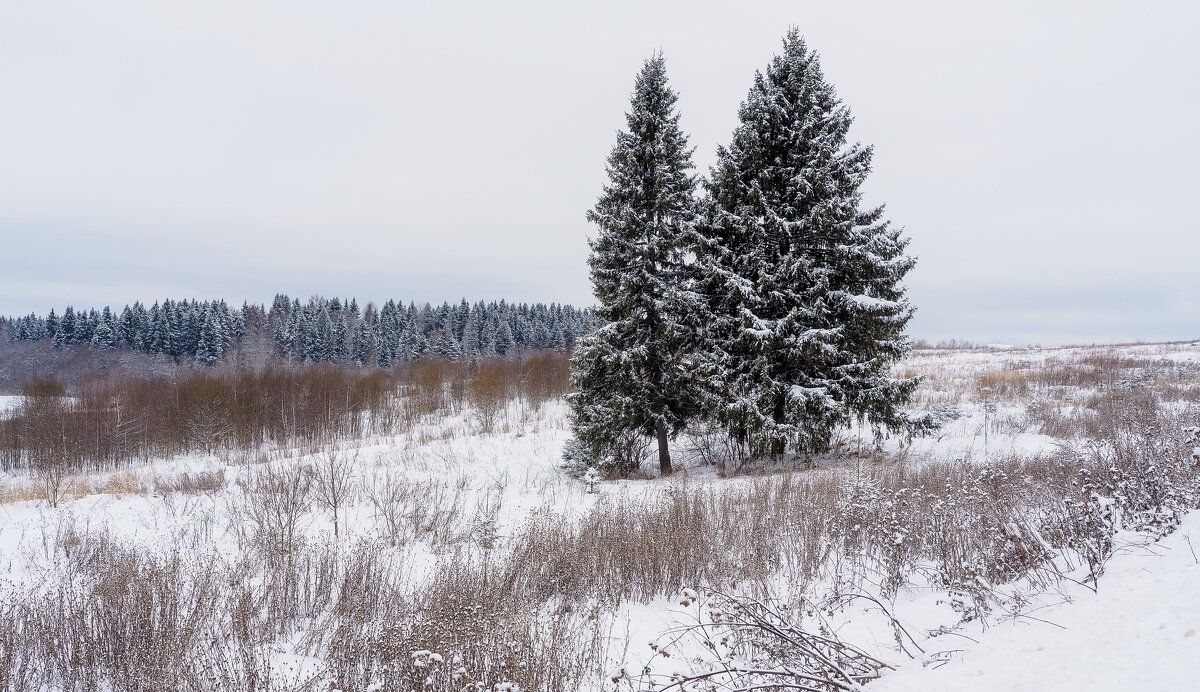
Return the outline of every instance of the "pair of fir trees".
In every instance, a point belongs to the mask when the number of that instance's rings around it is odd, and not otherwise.
[[[872,148],[846,142],[852,115],[823,76],[817,56],[794,29],[784,37],[782,54],[756,75],[729,146],[720,148],[707,180],[695,176],[688,139],[680,128],[676,94],[669,86],[661,53],[647,61],[637,78],[627,122],[606,162],[609,182],[587,218],[598,227],[588,260],[602,326],[578,342],[572,360],[573,394],[570,401],[575,440],[567,446],[567,462],[622,472],[637,466],[647,438],[657,439],[660,471],[671,472],[669,441],[696,420],[718,424],[745,459],[826,452],[835,430],[856,420],[880,431],[912,430],[917,424],[901,411],[919,381],[890,377],[889,367],[908,350],[903,330],[913,313],[900,283],[915,261],[904,253],[907,241],[883,216],[883,207],[862,208],[860,187],[870,169]]]

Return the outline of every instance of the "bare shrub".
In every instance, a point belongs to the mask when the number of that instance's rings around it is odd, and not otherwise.
[[[45,494],[33,478],[27,481],[18,480],[14,481],[7,481],[0,476],[0,503],[10,503],[41,500],[45,498]]]
[[[570,391],[570,354],[553,351],[544,351],[533,354],[519,364],[517,378],[520,392],[526,403],[536,408],[547,402],[565,395]]]
[[[409,369],[407,381],[410,394],[408,398],[412,410],[417,416],[429,419],[447,410],[446,373],[446,364],[439,359],[423,358],[412,363]]]
[[[494,361],[480,364],[470,381],[468,390],[472,411],[482,433],[489,434],[494,430],[497,419],[504,409],[510,397],[509,393],[507,371],[510,365],[504,361]]]
[[[332,516],[335,539],[339,534],[339,512],[349,502],[353,500],[357,487],[357,470],[359,466],[359,458],[357,450],[352,453],[339,449],[332,443],[327,443],[317,456],[313,469],[315,498]]]
[[[264,553],[272,563],[281,560],[289,565],[304,542],[303,533],[311,506],[311,494],[313,487],[313,471],[308,467],[296,465],[269,464],[256,470],[250,470],[236,482],[243,495],[243,501],[230,509],[239,530],[243,522],[249,526],[254,545]]]
[[[444,479],[415,480],[391,468],[375,474],[366,490],[367,496],[374,510],[376,521],[381,523],[386,537],[393,546],[421,537],[427,538],[434,545],[451,543],[461,538],[459,528],[462,506],[461,487],[452,485]]]
[[[587,681],[598,679],[605,643],[607,617],[598,606],[581,609],[548,604],[489,576],[493,565],[457,553],[441,564],[410,599],[381,599],[385,605],[371,618],[365,612],[341,625],[331,647],[332,678],[339,689],[429,689],[438,692],[458,692],[463,689],[516,690],[555,690],[580,689]],[[374,594],[366,601],[376,602]]]
[[[372,431],[383,435],[400,434],[405,434],[411,431],[416,420],[407,412],[411,407],[406,406],[405,399],[393,394],[388,395],[372,414],[370,419]]]
[[[383,371],[363,372],[323,365],[281,368],[272,366],[256,371],[233,369],[178,374],[174,379],[98,376],[78,383],[72,400],[63,399],[61,384],[38,384],[11,417],[0,420],[0,470],[31,469],[48,456],[65,463],[70,470],[105,470],[139,460],[197,452],[216,453],[236,449],[257,449],[265,442],[291,444],[365,434],[371,422],[387,420],[386,409],[391,406],[395,381]]]
[[[1085,419],[1094,417],[1095,412],[1088,409],[1073,409],[1067,408],[1060,404],[1054,405],[1039,403],[1038,405],[1027,410],[1031,421],[1038,426],[1039,431],[1043,434],[1063,440],[1072,440],[1087,434],[1088,429],[1092,427]]]
[[[68,475],[65,462],[49,459],[44,459],[34,468],[33,475],[42,496],[52,508],[57,508],[67,494],[68,484]]]
[[[447,362],[443,365],[444,371],[447,412],[453,416],[464,409],[468,398],[469,381],[471,377],[471,369],[468,363],[457,363]]]
[[[44,666],[32,652],[28,636],[22,630],[26,619],[23,604],[7,592],[0,592],[0,689],[9,690],[35,689],[35,680],[44,672]]]
[[[224,447],[231,443],[235,428],[230,413],[233,408],[233,389],[225,378],[203,374],[191,378],[183,384],[185,406],[179,416],[183,424],[187,448],[212,453],[219,447]]]
[[[711,424],[702,424],[690,430],[685,442],[688,446],[685,449],[697,458],[701,463],[718,468],[718,475],[727,476],[742,468],[747,460],[745,447],[739,444],[722,427]]]
[[[1001,370],[984,373],[977,378],[977,390],[982,398],[989,396],[994,396],[1007,399],[1013,399],[1025,397],[1029,391],[1032,378],[1031,372],[1024,370]]]
[[[413,486],[399,478],[397,473],[389,469],[375,474],[366,489],[367,496],[374,510],[374,517],[377,525],[382,524],[385,535],[393,546],[403,543],[406,539],[407,520],[413,504],[418,500]]]
[[[48,587],[44,597],[22,599],[22,608],[10,610],[11,620],[23,634],[13,670],[25,683],[10,689],[38,689],[44,685],[52,689],[199,689],[194,670],[189,670],[195,649],[215,631],[213,617],[221,597],[221,586],[214,560],[197,557],[191,562],[178,553],[148,555],[123,547],[104,532],[79,531],[71,524],[59,532],[54,549],[63,556],[62,571]],[[10,640],[0,644],[0,659],[5,648],[15,643]],[[6,636],[0,625],[0,640]]]
[[[22,384],[19,390],[22,396],[36,398],[49,398],[62,397],[66,396],[66,389],[63,383],[54,377],[32,376]]]

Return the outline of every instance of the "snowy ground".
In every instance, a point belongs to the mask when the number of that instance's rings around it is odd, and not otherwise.
[[[680,492],[727,494],[746,491],[790,472],[807,479],[822,474],[850,474],[863,467],[921,466],[1031,457],[1078,442],[1046,434],[1046,411],[1068,416],[1108,382],[1050,386],[1029,384],[1029,375],[1092,359],[1100,365],[1115,357],[1126,361],[1122,377],[1137,378],[1139,362],[1154,363],[1155,387],[1174,392],[1200,387],[1200,343],[1057,349],[920,350],[898,367],[901,372],[927,376],[915,402],[918,408],[953,412],[937,435],[908,445],[890,439],[866,460],[857,457],[861,433],[845,430],[838,452],[817,460],[818,469],[794,472],[787,466],[723,479],[716,468],[701,465],[684,440],[676,455],[684,469],[673,477],[605,482],[594,495],[558,468],[562,446],[569,434],[561,401],[533,409],[513,401],[496,433],[480,434],[469,412],[421,426],[400,436],[341,443],[343,454],[354,456],[358,489],[352,502],[342,510],[340,535],[335,541],[329,514],[313,506],[303,517],[304,544],[378,551],[403,566],[405,578],[416,593],[427,575],[449,560],[486,560],[521,547],[513,544],[531,522],[581,522],[594,511],[651,504]],[[1200,673],[1200,567],[1190,544],[1200,553],[1200,513],[1192,512],[1178,530],[1157,543],[1142,534],[1122,534],[1095,592],[1080,584],[1088,575],[1076,564],[1063,563],[1060,583],[1018,583],[997,588],[1008,595],[990,617],[966,622],[935,584],[909,582],[887,602],[889,611],[914,639],[907,655],[896,644],[893,623],[870,604],[843,608],[829,616],[839,635],[899,668],[868,686],[876,690],[1191,689]],[[239,512],[253,499],[241,482],[262,470],[265,457],[278,467],[316,463],[316,450],[294,449],[168,459],[132,469],[72,479],[67,500],[49,508],[33,478],[0,474],[0,588],[34,589],[64,568],[53,548],[69,533],[101,533],[149,552],[184,545],[197,554],[234,555],[248,548]],[[652,653],[645,644],[691,616],[670,594],[622,601],[602,618],[607,628],[596,669],[638,671]],[[295,680],[321,674],[322,660],[295,650],[295,638],[283,637],[273,647],[276,668],[288,667]],[[173,491],[184,474],[224,472],[223,488],[203,493]],[[402,526],[389,526],[377,497],[385,487],[400,495]],[[1170,404],[1200,425],[1200,405],[1185,397]],[[793,582],[773,577],[777,597],[789,598]],[[495,537],[495,553],[480,540],[481,526]],[[0,398],[0,413],[19,404],[19,397]],[[601,689],[607,684],[599,674],[588,688]],[[809,584],[815,596],[832,585]]]
[[[976,643],[960,639],[951,649],[959,649],[945,665],[923,667],[914,662],[868,686],[874,692],[934,692],[942,690],[1006,691],[1075,690],[1106,691],[1195,689],[1200,672],[1200,540],[1200,512],[1192,512],[1175,533],[1152,545],[1134,536],[1110,561],[1096,591],[1068,583],[1062,585],[1061,601],[975,634]]]
[[[11,410],[15,408],[19,405],[23,398],[19,396],[12,396],[0,395],[0,416],[4,416]]]

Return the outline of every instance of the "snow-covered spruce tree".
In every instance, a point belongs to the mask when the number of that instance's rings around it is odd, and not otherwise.
[[[156,354],[169,354],[171,343],[171,329],[170,318],[166,311],[156,302],[150,312],[152,318],[150,341],[150,352]]]
[[[458,342],[455,338],[451,327],[447,326],[446,328],[442,329],[433,347],[435,353],[439,356],[448,360],[457,360],[461,355],[461,348]]]
[[[514,335],[508,321],[506,320],[499,323],[499,328],[495,330],[495,335],[493,345],[493,349],[496,354],[502,357],[506,356],[513,347],[514,343]]]
[[[102,318],[92,336],[91,343],[93,347],[105,350],[110,350],[116,348],[118,340],[116,331],[112,327],[109,321]]]
[[[647,60],[636,80],[630,110],[626,116],[628,131],[621,131],[606,163],[609,182],[587,218],[598,227],[598,235],[590,241],[590,272],[603,326],[577,343],[572,360],[572,382],[577,391],[570,399],[573,430],[580,445],[602,465],[629,464],[638,460],[613,460],[624,433],[652,436],[657,440],[660,471],[671,473],[669,442],[694,414],[696,399],[687,355],[696,331],[687,267],[688,235],[695,217],[695,179],[688,140],[680,128],[676,94],[668,85],[664,57],[659,54]]]
[[[753,457],[780,456],[789,448],[803,454],[827,450],[834,429],[856,419],[870,424],[875,431],[904,429],[913,425],[901,410],[919,381],[889,377],[889,367],[908,350],[903,331],[913,312],[903,295],[902,279],[915,262],[903,253],[907,242],[883,217],[883,207],[862,208],[860,187],[871,167],[872,147],[846,143],[852,115],[823,76],[817,56],[793,28],[784,38],[782,51],[759,73],[741,109],[730,146],[719,148],[699,229],[698,264],[708,302],[707,358],[711,411],[738,444]]]
[[[221,334],[220,327],[210,308],[203,313],[195,358],[197,363],[207,366],[213,366],[221,359],[224,349],[225,341]]]

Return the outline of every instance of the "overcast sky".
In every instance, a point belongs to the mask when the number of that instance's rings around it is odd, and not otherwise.
[[[799,27],[856,118],[850,138],[875,145],[875,169],[865,188],[870,203],[887,203],[891,220],[905,227],[918,262],[907,283],[918,312],[909,332],[917,338],[1041,344],[1200,337],[1200,226],[1196,207],[1200,142],[1200,13],[1192,3],[659,2],[333,2],[23,2],[0,3],[0,314],[188,297],[268,302],[275,293],[426,300],[499,299],[591,304],[584,214],[604,184],[603,164],[643,59],[661,47],[702,172],[729,137],[753,75],[776,51],[789,24]]]

